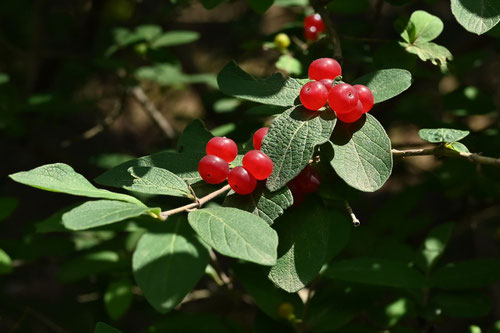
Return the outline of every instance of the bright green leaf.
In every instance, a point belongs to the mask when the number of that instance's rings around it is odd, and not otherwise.
[[[69,194],[94,198],[99,198],[124,201],[145,207],[143,203],[137,199],[128,195],[111,192],[107,190],[96,188],[80,174],[76,173],[69,165],[59,163],[42,166],[31,170],[10,175],[9,177],[15,181],[33,187],[49,191]]]
[[[278,238],[276,232],[263,220],[254,214],[234,208],[215,207],[195,210],[188,215],[189,222],[192,227],[205,242],[221,254],[253,262],[264,265],[275,265],[277,254]]]
[[[190,43],[200,38],[199,33],[192,31],[169,31],[160,35],[152,41],[150,45],[152,49],[157,49],[157,48],[173,46],[185,44]]]
[[[453,14],[459,23],[468,31],[480,35],[488,31],[500,22],[500,2],[497,0],[451,0],[451,9]]]
[[[0,249],[0,275],[7,274],[11,272],[12,270],[12,264],[11,259],[7,253],[4,250]]]
[[[424,140],[432,143],[451,142],[455,142],[460,140],[464,138],[469,135],[469,131],[453,129],[443,128],[437,128],[435,129],[423,129],[419,130],[418,134],[420,138]]]
[[[446,144],[446,147],[460,153],[470,153],[469,149],[463,144],[459,142],[452,142]]]
[[[192,289],[203,275],[209,259],[208,250],[199,240],[187,224],[185,216],[175,216],[159,230],[153,233],[147,233],[142,236],[133,255],[132,265],[135,279],[150,304],[159,312],[165,313],[177,306]]]
[[[422,288],[425,284],[423,275],[413,268],[409,267],[405,262],[385,259],[367,258],[354,258],[330,263],[323,275],[335,279],[372,285],[384,286],[402,288]]]
[[[454,224],[452,223],[445,223],[437,226],[431,230],[425,239],[419,251],[420,255],[423,260],[425,269],[429,270],[438,258],[442,255],[451,236],[453,230]]]
[[[448,49],[440,45],[431,42],[419,44],[415,44],[399,43],[404,47],[407,52],[417,55],[422,61],[430,60],[432,64],[441,66],[443,68],[447,68],[447,61],[453,60],[453,56]]]
[[[452,263],[449,263],[435,272],[431,277],[431,282],[432,286],[443,289],[451,289],[449,290],[475,288],[484,287],[495,283],[500,282],[500,259],[494,258],[484,258],[472,260]]]
[[[133,296],[132,289],[133,286],[130,280],[126,279],[116,281],[109,284],[105,292],[103,297],[106,310],[108,314],[113,320],[117,320],[123,316],[127,312],[130,307],[132,303]]]
[[[280,190],[275,192],[271,192],[263,187],[260,187],[248,195],[241,195],[233,193],[227,196],[224,202],[224,206],[238,208],[252,213],[260,217],[270,225],[273,224],[274,220],[283,214],[285,210],[293,204],[293,198],[288,187],[284,187]]]
[[[66,213],[62,217],[64,226],[71,230],[83,230],[110,224],[151,212],[159,213],[158,209],[154,209],[125,202],[110,200],[100,200],[96,201],[88,201]]]
[[[194,198],[190,191],[187,184],[184,180],[173,173],[165,169],[154,167],[132,167],[128,170],[134,179],[132,185],[124,187],[128,190],[143,193],[161,195],[166,195],[179,197]]]
[[[284,54],[286,55],[281,55],[275,65],[278,69],[282,70],[290,74],[299,75],[302,73],[302,65],[300,61],[288,54]]]
[[[411,86],[412,80],[411,72],[401,69],[383,69],[365,75],[355,80],[352,84],[363,84],[370,88],[374,96],[374,102],[379,103],[394,97],[406,90]]]
[[[438,17],[421,10],[412,13],[412,14],[405,29],[401,34],[404,40],[409,44],[421,44],[426,42],[430,42],[439,36],[443,30],[443,23]]]
[[[121,331],[114,328],[102,322],[98,322],[96,325],[96,327],[94,333],[122,333]]]
[[[274,164],[273,171],[266,182],[267,188],[271,191],[276,191],[284,186],[304,169],[313,155],[315,147],[327,141],[331,134],[336,123],[336,119],[332,112],[312,112],[301,106],[297,106],[289,109],[276,118],[272,123],[268,133],[264,138],[261,149],[266,154],[270,157]]]
[[[140,25],[142,26],[138,26],[135,30],[135,35],[147,41],[151,41],[156,37],[161,34],[162,30],[163,29],[159,26],[155,25]]]
[[[137,68],[134,74],[138,80],[152,81],[164,86],[180,86],[187,84],[204,83],[215,88],[217,87],[216,78],[214,74],[189,74],[183,73],[181,68],[178,66],[166,63],[161,63],[151,66],[145,66]]]
[[[226,94],[243,99],[266,104],[281,106],[292,106],[300,103],[298,97],[303,84],[301,81],[291,78],[285,79],[280,73],[276,73],[269,77],[264,79],[256,79],[244,71],[238,66],[234,62],[230,62],[222,69],[217,78],[220,90]]]
[[[234,111],[237,108],[241,105],[242,101],[238,99],[234,98],[223,98],[218,100],[213,104],[213,108],[216,113],[226,113]]]
[[[352,124],[340,123],[336,126],[332,139],[333,155],[332,159],[330,163],[340,177],[349,185],[359,190],[367,192],[372,192],[378,190],[384,184],[391,174],[393,164],[390,139],[381,124],[370,114],[366,114],[366,117]]]

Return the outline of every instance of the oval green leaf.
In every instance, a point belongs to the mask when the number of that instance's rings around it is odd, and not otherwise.
[[[434,129],[423,129],[419,130],[418,134],[420,138],[424,140],[432,143],[453,142],[459,141],[469,135],[470,132],[466,130],[461,130],[445,128],[438,128]]]
[[[355,80],[352,84],[361,84],[369,87],[373,94],[375,103],[379,103],[394,97],[406,90],[411,86],[412,80],[411,72],[401,69],[383,69],[363,76]]]
[[[154,167],[131,167],[128,171],[134,179],[132,185],[123,187],[128,190],[142,193],[173,196],[180,197],[193,198],[188,186],[184,180],[173,173],[165,169]]]
[[[480,35],[488,31],[500,22],[500,1],[496,0],[451,0],[451,10],[457,21],[468,31]]]

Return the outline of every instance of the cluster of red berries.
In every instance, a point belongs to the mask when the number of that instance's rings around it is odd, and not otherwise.
[[[198,165],[198,171],[203,180],[211,184],[219,184],[227,179],[229,184],[234,191],[239,194],[249,194],[253,192],[257,184],[257,180],[263,180],[269,177],[273,169],[273,161],[264,153],[260,149],[263,138],[267,133],[268,128],[262,128],[255,132],[253,139],[254,149],[245,154],[242,162],[243,166],[238,166],[231,169],[229,165],[236,157],[238,153],[238,149],[236,143],[231,139],[224,137],[214,137],[207,143],[206,150],[207,155],[202,158]]]
[[[330,58],[321,58],[313,61],[310,65],[308,71],[309,78],[315,81],[310,81],[303,86],[300,92],[300,98],[301,102],[305,108],[316,111],[324,106],[327,102],[334,111],[339,119],[346,123],[351,123],[357,121],[361,116],[372,108],[374,103],[374,97],[370,89],[363,85],[356,85],[352,86],[346,83],[339,83],[334,85],[334,79],[342,74],[342,70],[339,63],[335,60]]]
[[[292,194],[293,198],[293,206],[298,206],[305,198],[306,194],[311,193],[317,191],[320,185],[320,177],[318,172],[314,168],[309,165],[307,165],[293,180],[288,183],[288,186]]]
[[[325,27],[325,25],[320,15],[318,14],[312,14],[307,16],[306,16],[303,23],[304,27],[304,35],[307,41],[308,40],[313,41],[317,40],[319,35],[324,31]]]

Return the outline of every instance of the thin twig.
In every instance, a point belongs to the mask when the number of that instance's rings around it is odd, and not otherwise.
[[[175,131],[172,126],[168,121],[155,106],[146,94],[142,88],[137,86],[131,90],[132,96],[137,100],[144,110],[148,112],[153,119],[160,128],[169,139],[173,139],[176,135]]]
[[[232,289],[233,288],[232,281],[222,269],[219,264],[217,257],[213,249],[210,249],[209,253],[212,261],[213,265],[212,265],[214,269],[223,283],[226,285],[228,289]]]
[[[487,157],[476,153],[471,153],[459,152],[449,149],[447,149],[441,146],[436,146],[438,147],[428,148],[414,149],[402,150],[392,149],[393,156],[399,157],[420,156],[431,155],[436,156],[461,158],[477,164],[480,164],[496,166],[500,166],[500,158]]]
[[[339,35],[334,27],[333,22],[326,7],[325,8],[326,3],[320,0],[311,0],[311,4],[313,7],[316,13],[320,14],[321,18],[322,18],[326,28],[327,33],[330,39],[333,49],[333,57],[339,61],[342,61],[342,52]]]
[[[356,216],[353,211],[352,208],[347,200],[345,200],[344,203],[346,209],[351,217],[353,225],[356,227],[360,226],[360,221]]]
[[[173,209],[167,211],[161,212],[161,218],[165,220],[168,216],[186,211],[188,211],[199,208],[204,204],[209,201],[213,199],[219,195],[231,189],[230,185],[228,184],[223,187],[201,198],[196,202],[180,207]]]

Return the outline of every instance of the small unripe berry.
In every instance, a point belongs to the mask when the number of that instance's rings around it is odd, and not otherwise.
[[[280,33],[275,36],[274,43],[278,49],[285,49],[289,47],[290,43],[290,39],[287,34],[283,33]]]
[[[302,88],[299,95],[302,105],[306,108],[310,110],[318,110],[326,104],[328,97],[328,89],[321,83],[317,81],[312,81],[305,84]]]
[[[229,163],[233,161],[237,155],[238,149],[236,143],[232,140],[228,138],[224,137],[215,137],[208,141],[206,148],[206,153],[209,155],[214,155],[219,157],[223,159]]]
[[[253,150],[246,153],[243,158],[242,163],[244,168],[249,172],[258,180],[263,180],[267,178],[271,175],[273,168],[273,162],[266,154],[259,150]]]
[[[265,127],[263,127],[256,131],[253,136],[253,146],[255,150],[260,150],[264,136],[267,135],[269,128]]]
[[[359,100],[358,95],[355,89],[351,85],[344,83],[333,86],[329,93],[328,98],[328,102],[330,106],[336,113],[336,114],[349,113],[353,108],[357,106]]]
[[[338,76],[342,75],[342,70],[340,65],[335,59],[329,58],[320,58],[313,61],[310,65],[308,71],[308,75],[311,80],[316,80],[318,81],[324,79],[334,79]]]
[[[236,193],[244,195],[252,193],[256,187],[257,181],[243,166],[239,166],[232,169],[229,173],[228,178],[228,182],[230,186]]]
[[[200,175],[207,183],[214,184],[218,184],[224,181],[228,177],[229,171],[229,166],[227,162],[221,158],[213,155],[205,155],[200,161],[198,165],[198,170]]]
[[[374,97],[372,91],[367,87],[363,85],[357,85],[352,86],[356,89],[359,99],[363,106],[363,109],[365,113],[367,112],[373,107],[374,103]]]

